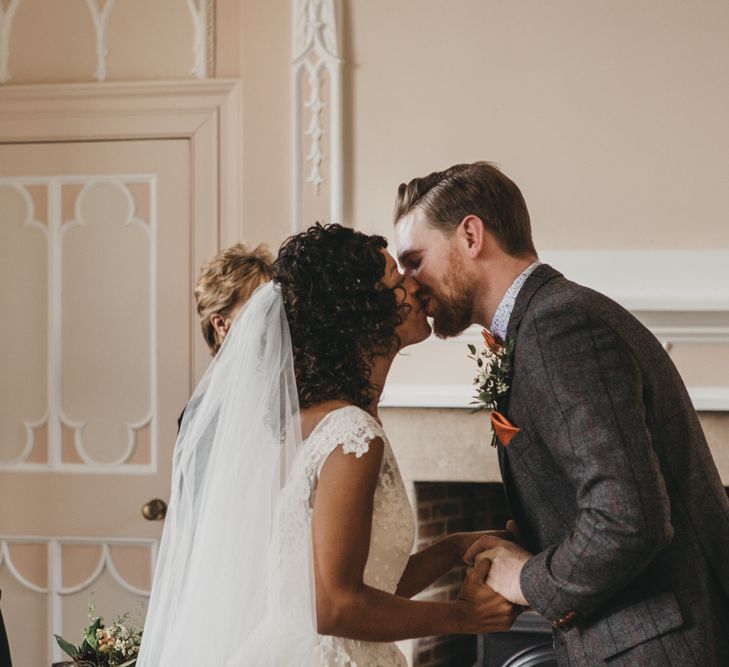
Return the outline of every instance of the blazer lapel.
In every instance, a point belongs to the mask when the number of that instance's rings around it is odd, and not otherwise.
[[[518,328],[522,318],[531,300],[542,286],[554,278],[563,276],[562,274],[547,264],[540,264],[527,279],[518,294],[509,321],[507,328],[506,341],[515,340],[518,332]],[[497,405],[497,409],[503,414],[508,416],[510,388],[506,395],[500,398]]]
[[[531,301],[542,286],[554,278],[561,277],[562,274],[547,264],[540,264],[527,279],[518,294],[508,323],[506,340],[516,340],[520,323]],[[519,525],[527,526],[525,515],[521,504],[518,499],[510,468],[508,449],[499,442],[497,446],[499,465],[506,498],[512,516]],[[499,410],[507,415],[511,391],[499,402]]]
[[[541,264],[532,272],[524,283],[517,296],[508,324],[506,336],[506,341],[515,339],[517,334],[519,325],[532,299],[541,287],[546,283],[557,277],[562,277],[561,273],[547,264]]]

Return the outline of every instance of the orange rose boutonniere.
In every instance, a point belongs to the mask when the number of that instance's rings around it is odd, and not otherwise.
[[[520,430],[509,422],[507,418],[496,410],[499,399],[508,393],[511,367],[511,358],[514,346],[512,341],[508,341],[503,345],[496,340],[489,331],[484,329],[482,333],[486,347],[479,353],[474,345],[468,344],[469,357],[477,362],[478,372],[474,380],[474,385],[476,393],[471,404],[475,406],[473,410],[475,412],[487,409],[492,411],[491,421],[493,434],[491,445],[496,447],[497,439],[506,447],[512,438]]]

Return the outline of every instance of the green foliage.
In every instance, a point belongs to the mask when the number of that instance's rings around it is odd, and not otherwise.
[[[136,663],[138,653],[141,642],[142,631],[127,626],[128,613],[118,616],[111,625],[105,626],[103,618],[94,615],[94,605],[89,603],[89,625],[83,629],[83,639],[79,647],[72,644],[58,635],[54,635],[59,647],[74,660],[65,664],[77,667],[133,667]]]
[[[79,657],[79,651],[76,646],[75,646],[58,635],[54,634],[54,636],[59,646],[66,654],[75,659]]]
[[[99,617],[95,617],[90,624],[84,631],[84,639],[92,650],[98,650],[98,641],[96,633],[97,629],[103,629],[103,620]]]

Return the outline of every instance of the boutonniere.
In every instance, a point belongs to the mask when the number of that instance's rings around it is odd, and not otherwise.
[[[496,410],[499,399],[508,394],[512,359],[512,355],[514,347],[513,340],[509,340],[503,345],[496,340],[487,329],[483,329],[482,333],[486,347],[479,353],[473,344],[468,345],[471,359],[475,360],[478,368],[477,374],[474,379],[475,395],[471,405],[475,406],[472,412],[477,412],[485,409],[492,410],[491,422],[493,435],[491,445],[495,447],[498,439],[506,446],[519,429],[511,424],[508,419]]]

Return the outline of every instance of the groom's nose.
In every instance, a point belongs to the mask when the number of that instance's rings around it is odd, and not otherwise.
[[[429,293],[429,289],[414,278],[412,278],[413,283],[415,287],[415,293],[419,298],[423,297],[427,297]]]

